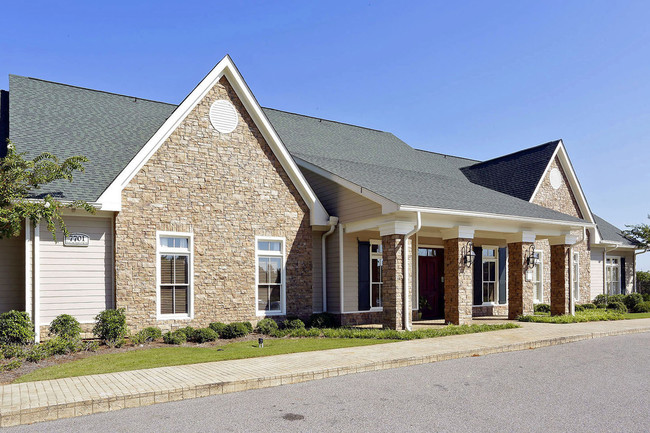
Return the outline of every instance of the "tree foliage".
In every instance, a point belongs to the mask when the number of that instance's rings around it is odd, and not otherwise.
[[[624,236],[638,247],[638,248],[646,250],[650,250],[650,225],[646,224],[640,224],[636,225],[626,225],[627,229],[622,231],[623,236]],[[650,220],[650,215],[648,217]]]
[[[80,156],[74,156],[61,161],[51,153],[43,153],[32,160],[26,159],[26,153],[18,153],[12,143],[8,141],[7,154],[5,158],[0,159],[0,239],[20,235],[23,221],[28,218],[33,222],[44,220],[48,229],[56,239],[56,231],[57,225],[67,236],[68,232],[61,215],[62,210],[68,208],[81,208],[91,213],[95,212],[95,208],[83,201],[78,201],[63,203],[50,195],[39,197],[38,193],[39,188],[52,182],[63,179],[72,182],[74,172],[78,171],[83,172],[87,158]]]

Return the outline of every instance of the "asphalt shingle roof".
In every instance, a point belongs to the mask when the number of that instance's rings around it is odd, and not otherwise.
[[[398,204],[558,220],[577,223],[582,220],[530,203],[526,200],[469,181],[461,168],[477,165],[478,161],[414,149],[390,133],[266,108],[265,113],[292,155],[366,188]],[[76,175],[73,183],[57,182],[44,191],[65,199],[79,199],[95,201],[171,114],[176,109],[175,105],[11,75],[10,80],[10,134],[19,151],[25,151],[33,157],[47,150],[62,158],[74,155],[83,155],[89,158],[85,173]],[[489,168],[470,169],[488,179]],[[537,148],[551,148],[549,143]],[[506,160],[501,166],[514,163]]]
[[[552,156],[561,141],[557,140],[537,146],[462,168],[463,172],[471,182],[527,201],[531,198]]]
[[[605,220],[598,216],[592,213],[601,237],[605,241],[620,242],[627,246],[633,246],[635,245],[622,235],[621,230]]]

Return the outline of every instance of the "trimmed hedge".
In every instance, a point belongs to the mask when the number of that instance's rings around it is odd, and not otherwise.
[[[646,302],[641,302],[635,305],[633,312],[636,313],[650,313],[650,301],[644,301]]]
[[[11,310],[11,311],[0,314],[0,344],[17,344],[24,345],[33,342],[35,336],[34,327],[29,318],[29,316],[26,312]]]
[[[301,320],[297,318],[293,318],[289,319],[289,318],[282,322],[282,329],[304,329],[305,327],[305,323]]]
[[[269,335],[278,330],[279,328],[277,322],[270,318],[266,318],[261,320],[257,323],[256,332],[262,334]]]
[[[608,303],[607,306],[607,310],[609,310],[617,312],[623,314],[628,312],[626,305],[622,302],[616,301]]]
[[[131,337],[131,342],[134,344],[140,344],[149,343],[159,339],[162,337],[162,332],[160,328],[154,327],[148,327],[143,329]]]
[[[541,304],[535,304],[534,307],[534,312],[537,313],[550,313],[551,309],[549,304],[539,303]]]
[[[217,333],[217,334],[221,339],[221,335],[223,331],[226,327],[227,326],[225,323],[219,322],[213,322],[209,324],[210,328]]]
[[[214,341],[219,338],[219,334],[211,328],[207,327],[208,328],[204,328],[196,329],[193,334],[191,341],[198,343],[203,343],[207,342]]]
[[[93,334],[100,338],[104,343],[110,346],[120,347],[124,342],[124,337],[127,335],[128,331],[126,324],[126,317],[124,307],[119,309],[108,309],[101,312],[95,317],[96,323],[93,329]]]
[[[626,307],[627,307],[628,311],[634,311],[635,308],[637,304],[644,302],[643,296],[641,294],[637,293],[631,293],[631,294],[625,296],[624,303]]]
[[[227,339],[231,339],[238,338],[245,336],[252,332],[252,325],[248,322],[234,322],[227,325],[221,333],[221,338]]]
[[[73,316],[66,314],[62,314],[58,316],[51,322],[49,330],[50,334],[70,340],[76,340],[80,339],[81,328],[79,323]]]
[[[185,343],[187,340],[187,336],[184,331],[180,329],[172,332],[168,332],[163,335],[163,339],[164,343],[168,344],[172,344],[179,345]]]

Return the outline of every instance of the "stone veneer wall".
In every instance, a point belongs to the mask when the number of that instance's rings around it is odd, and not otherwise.
[[[383,255],[383,261],[382,274],[383,278],[382,297],[382,324],[386,327],[393,329],[403,329],[403,261],[404,235],[387,235],[382,237]]]
[[[463,324],[471,322],[472,315],[473,293],[473,266],[465,266],[462,248],[470,242],[470,239],[457,238],[444,240],[445,259],[444,270],[444,307],[445,321],[449,323],[458,324]]]
[[[551,315],[560,315],[567,314],[570,310],[569,297],[570,291],[569,266],[570,268],[569,255],[570,248],[565,245],[552,245],[551,247],[551,304]]]
[[[579,218],[583,217],[574,194],[570,189],[567,176],[559,161],[557,156],[545,174],[533,203]],[[574,251],[579,252],[580,258],[580,264],[579,268],[580,274],[579,282],[580,290],[580,296],[577,303],[587,303],[591,301],[591,283],[590,240],[588,235],[583,241],[583,232],[579,230],[570,234],[577,236],[580,241],[572,247]],[[547,240],[535,242],[536,249],[543,251],[544,268],[543,303],[550,303],[551,289],[550,260],[550,246]],[[550,181],[550,171],[556,167],[562,175],[562,185],[556,190],[552,187]]]
[[[382,311],[374,311],[372,312],[362,312],[348,313],[337,315],[341,326],[354,326],[366,324],[381,324],[383,319],[382,315]]]
[[[257,320],[255,301],[255,235],[285,237],[286,299],[287,314],[307,317],[312,311],[312,236],[308,208],[225,77],[206,95],[137,174],[122,193],[122,210],[115,219],[116,305],[126,309],[129,326],[134,329],[155,325],[165,328],[181,326],[205,326],[214,321]],[[158,321],[156,317],[156,231],[190,232],[194,234],[194,320],[174,320]],[[229,100],[238,111],[239,121],[237,128],[230,134],[219,133],[210,125],[209,110],[212,102],[219,99]]]
[[[509,259],[508,274],[509,287],[508,294],[508,317],[512,320],[521,315],[533,314],[533,301],[534,297],[533,286],[533,282],[526,280],[525,275],[527,268],[526,263],[527,257],[526,255],[531,244],[532,243],[520,242],[508,244],[508,261]]]

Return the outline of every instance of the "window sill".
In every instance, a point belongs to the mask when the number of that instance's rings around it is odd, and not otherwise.
[[[159,315],[157,316],[157,320],[161,321],[170,320],[190,320],[193,318],[189,315],[185,314],[176,315],[178,314],[173,314],[171,315],[168,314],[164,315]]]
[[[383,307],[371,307],[369,311],[372,312],[381,312],[383,311]]]
[[[285,313],[281,311],[257,311],[256,314],[256,316],[260,317],[269,316],[281,316],[285,315]]]

